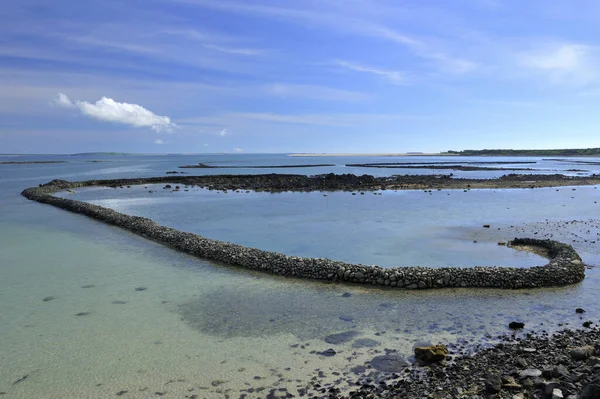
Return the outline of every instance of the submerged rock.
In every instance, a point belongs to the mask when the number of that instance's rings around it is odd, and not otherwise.
[[[375,369],[379,371],[386,372],[400,372],[406,368],[409,364],[405,358],[401,355],[397,354],[388,354],[375,357],[370,362],[371,366]]]
[[[380,345],[380,342],[372,339],[366,338],[361,338],[363,339],[358,339],[353,343],[352,347],[355,348],[370,348],[375,347]]]
[[[360,334],[359,332],[355,331],[347,331],[341,333],[333,334],[326,336],[324,340],[325,342],[336,345],[351,341],[353,339]]]
[[[321,352],[317,352],[317,354],[324,356],[329,357],[336,355],[337,352],[334,349],[330,348],[326,350]]]

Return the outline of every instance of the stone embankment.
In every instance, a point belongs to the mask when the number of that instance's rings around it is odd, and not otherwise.
[[[90,203],[53,196],[53,192],[87,186],[115,186],[164,182],[190,181],[184,177],[71,182],[55,180],[39,187],[26,189],[21,193],[27,198],[87,216],[124,229],[194,256],[236,266],[283,276],[321,280],[346,282],[411,289],[424,289],[450,287],[479,287],[516,289],[567,285],[581,282],[585,276],[585,267],[581,259],[571,246],[554,241],[525,238],[515,239],[508,244],[541,247],[547,251],[550,261],[544,266],[528,268],[490,267],[461,268],[455,267],[436,268],[418,267],[403,267],[389,268],[352,264],[321,258],[305,258],[257,249],[211,239],[160,225],[148,218],[128,215]],[[223,179],[237,179],[232,183],[237,186],[244,176],[213,176],[213,183],[223,184]],[[269,188],[263,183],[276,175],[261,175],[257,177],[264,188]],[[354,176],[354,179],[364,179],[366,184],[373,182],[367,178]],[[257,176],[247,176],[254,180]]]

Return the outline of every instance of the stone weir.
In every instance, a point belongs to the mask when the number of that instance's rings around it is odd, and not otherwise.
[[[88,186],[113,186],[166,182],[166,178],[156,178],[76,182],[54,180],[46,184],[24,190],[22,194],[26,198],[84,215],[127,230],[136,234],[194,256],[226,264],[283,276],[340,282],[345,282],[410,289],[425,289],[451,287],[467,287],[512,289],[560,286],[581,282],[585,277],[585,266],[576,251],[569,245],[555,241],[526,238],[515,238],[509,245],[540,247],[546,250],[550,259],[547,265],[528,268],[498,267],[477,267],[467,268],[449,267],[439,268],[417,267],[404,267],[386,268],[347,263],[321,258],[305,258],[257,249],[211,239],[159,225],[151,219],[123,214],[107,208],[80,201],[57,197],[51,194],[57,191]],[[223,179],[223,175],[214,178]],[[168,179],[172,182],[177,179]]]

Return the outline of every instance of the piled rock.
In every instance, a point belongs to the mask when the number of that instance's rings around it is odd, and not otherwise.
[[[464,268],[448,267],[443,268],[409,267],[386,268],[347,263],[320,258],[306,258],[281,254],[210,239],[162,226],[147,218],[126,215],[107,208],[85,202],[52,196],[54,192],[78,187],[104,185],[117,186],[165,182],[164,178],[92,181],[71,183],[63,180],[55,180],[41,186],[24,190],[22,194],[29,199],[88,216],[119,227],[195,256],[227,264],[284,276],[365,284],[408,289],[425,289],[451,287],[503,288],[510,289],[558,286],[572,284],[582,281],[585,276],[585,267],[579,256],[571,246],[556,241],[525,238],[516,238],[509,244],[541,247],[547,250],[551,261],[547,265],[529,268],[485,267]],[[335,175],[321,175],[316,181],[331,181],[327,186],[343,183],[368,185],[377,183],[373,176]],[[259,175],[251,177],[250,181],[255,182],[264,179],[280,188],[282,183],[299,184],[309,177],[292,175]],[[204,176],[210,178],[243,181],[245,176]],[[181,183],[188,178],[178,177],[175,183]],[[280,176],[292,176],[287,181]]]

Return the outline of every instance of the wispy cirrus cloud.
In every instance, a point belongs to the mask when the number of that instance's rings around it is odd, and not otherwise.
[[[68,96],[63,93],[58,93],[53,103],[59,106],[72,109],[77,109],[85,116],[102,121],[129,125],[135,127],[148,127],[157,132],[165,131],[169,132],[177,126],[166,116],[159,116],[139,105],[122,102],[117,102],[110,98],[104,97],[94,103],[79,100],[71,101]]]
[[[304,26],[308,24],[324,29],[353,34],[358,36],[374,38],[399,44],[411,51],[415,55],[432,63],[442,72],[457,74],[462,74],[477,70],[480,66],[477,62],[454,56],[448,53],[447,49],[442,49],[427,43],[423,40],[398,31],[391,28],[377,19],[369,18],[365,12],[377,7],[388,8],[376,3],[367,3],[353,11],[354,7],[347,6],[330,8],[326,2],[313,3],[319,6],[297,8],[222,0],[175,0],[181,3],[233,13],[260,17],[280,21],[284,20]]]
[[[382,77],[391,83],[395,85],[406,85],[410,83],[410,79],[407,74],[401,71],[393,70],[389,70],[362,64],[341,60],[336,60],[334,63],[339,66],[352,71],[366,73],[376,75]]]
[[[257,49],[245,48],[236,48],[226,47],[218,45],[212,44],[204,44],[203,47],[224,53],[239,55],[254,56],[263,54],[266,51]]]
[[[329,126],[352,127],[363,125],[365,126],[380,122],[390,123],[405,120],[428,119],[436,119],[433,117],[424,117],[400,114],[377,114],[357,113],[335,114],[300,114],[257,112],[231,112],[218,115],[188,118],[180,121],[183,124],[191,126],[212,126],[225,125],[236,126],[242,129],[252,125],[258,126],[268,124],[301,125]]]
[[[364,93],[348,90],[316,85],[304,85],[284,83],[277,83],[263,87],[267,94],[270,94],[279,97],[290,98],[303,98],[328,101],[348,101],[352,102],[357,101],[363,101],[367,100],[371,97]]]

